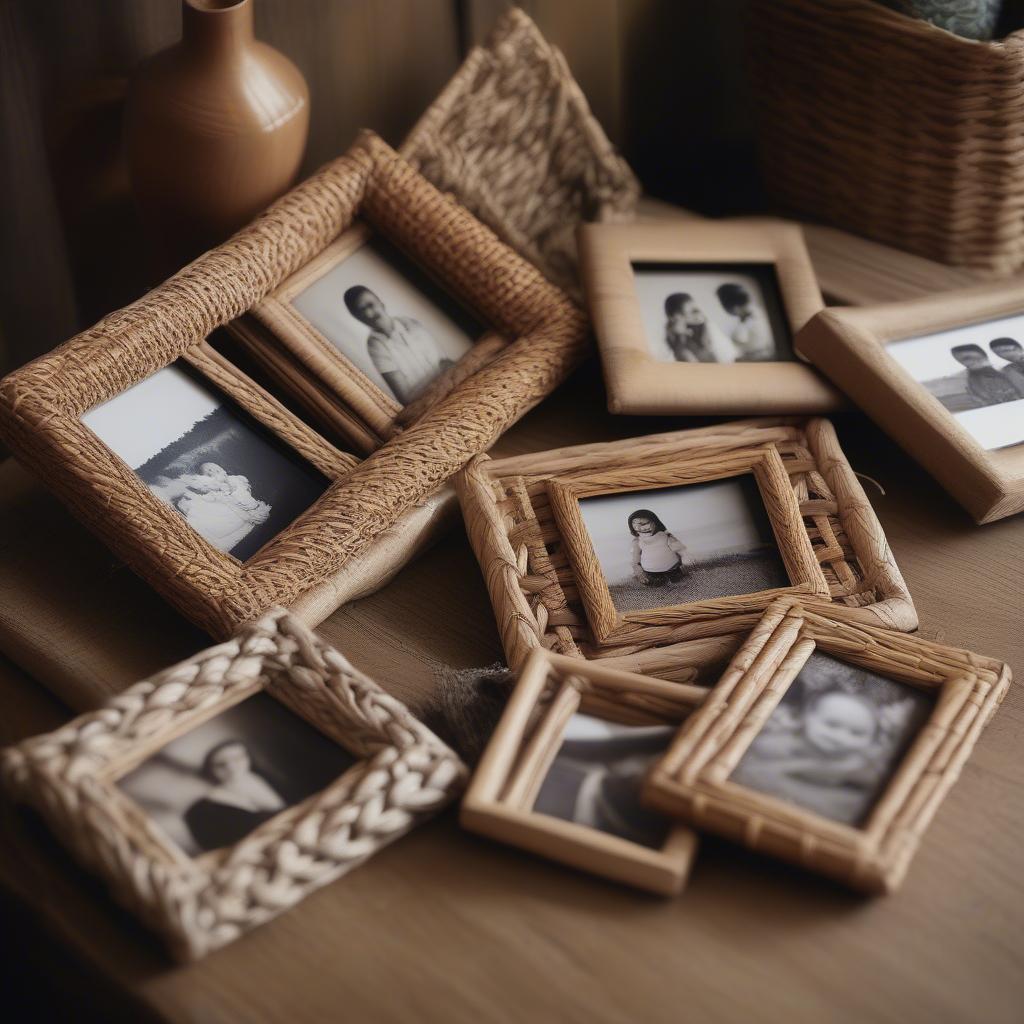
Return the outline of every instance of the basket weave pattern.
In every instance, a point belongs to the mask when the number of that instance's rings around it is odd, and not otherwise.
[[[489,589],[508,663],[517,669],[534,647],[541,646],[568,656],[623,660],[633,672],[641,669],[627,659],[651,649],[696,639],[707,639],[752,627],[760,617],[756,612],[678,626],[634,625],[629,639],[599,646],[592,636],[547,499],[546,481],[580,471],[589,472],[628,459],[630,466],[651,466],[676,456],[682,446],[699,445],[702,451],[726,453],[753,446],[774,444],[782,458],[799,505],[807,533],[836,605],[831,614],[900,630],[916,629],[917,621],[913,605],[871,506],[839,447],[833,428],[827,420],[752,420],[604,445],[595,445],[494,462],[484,457],[474,460],[456,480],[468,532]],[[647,658],[646,670],[653,672],[654,659]]]
[[[415,127],[401,149],[402,155],[441,190],[453,193],[510,246],[541,269],[550,280],[579,299],[575,229],[581,220],[632,219],[641,188],[627,164],[617,153],[593,115],[561,52],[546,42],[534,23],[520,10],[512,8],[499,21],[487,45],[474,49],[453,79]]]
[[[1005,273],[1024,265],[1024,146],[1019,124],[1024,105],[1024,31],[990,44],[968,40],[886,8],[872,0],[752,0],[749,38],[755,100],[760,104],[762,166],[768,188],[787,210],[936,260]]]
[[[184,959],[196,958],[230,941],[348,871],[453,799],[462,786],[466,771],[458,758],[402,705],[281,608],[276,608],[235,637],[124,691],[100,710],[81,716],[55,732],[31,739],[3,753],[3,782],[15,794],[34,803],[85,864],[107,877],[120,901],[168,937],[174,952]],[[112,801],[104,770],[129,746],[156,740],[183,715],[222,704],[233,692],[246,691],[266,679],[269,693],[284,690],[312,723],[330,732],[343,722],[347,746],[365,760],[317,796],[285,812],[241,840],[209,871],[187,858],[168,858],[165,841],[142,814],[127,812],[120,801]]]

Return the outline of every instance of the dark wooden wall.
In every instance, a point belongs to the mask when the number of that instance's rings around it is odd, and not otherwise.
[[[180,0],[0,0],[0,182],[5,200],[0,235],[0,372],[48,349],[156,283],[144,257],[121,153],[121,111],[130,73],[140,60],[174,42],[180,34]],[[698,198],[711,147],[700,136],[726,140],[746,129],[734,86],[739,64],[739,43],[732,47],[737,0],[525,0],[521,4],[566,55],[596,114],[654,192],[675,199]],[[257,35],[286,53],[304,73],[311,89],[311,127],[305,173],[345,150],[361,127],[371,127],[397,144],[456,69],[467,47],[484,38],[508,0],[256,0]],[[710,39],[727,52],[720,59],[707,44]]]

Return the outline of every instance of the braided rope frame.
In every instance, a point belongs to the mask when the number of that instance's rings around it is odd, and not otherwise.
[[[349,153],[319,170],[223,245],[204,254],[158,288],[0,381],[0,435],[15,455],[44,481],[113,551],[187,617],[219,639],[226,638],[274,604],[289,606],[301,595],[330,580],[343,565],[458,471],[471,456],[490,447],[503,431],[558,385],[587,351],[587,321],[582,311],[465,209],[444,196],[376,136],[365,132]],[[464,381],[413,424],[335,482],[317,502],[244,564],[212,548],[173,510],[161,505],[132,471],[80,422],[81,414],[193,350],[213,330],[247,311],[325,247],[359,215],[446,283],[452,293],[511,341],[495,359]]]
[[[568,656],[606,659],[636,666],[627,659],[647,655],[651,665],[666,660],[652,655],[655,648],[667,653],[671,645],[752,629],[760,613],[720,616],[684,626],[635,624],[628,639],[599,645],[590,631],[546,496],[547,482],[566,472],[656,463],[694,446],[709,457],[773,444],[779,452],[796,496],[806,532],[830,590],[829,616],[909,633],[918,627],[915,607],[873,508],[843,452],[831,423],[823,418],[763,418],[603,444],[593,444],[501,460],[478,456],[455,480],[469,538],[487,585],[508,665],[517,670],[537,645]]]
[[[118,900],[163,935],[175,957],[184,960],[199,958],[285,910],[315,890],[340,877],[457,797],[468,774],[461,760],[400,703],[282,608],[273,608],[230,641],[208,649],[124,691],[98,710],[82,715],[52,733],[32,738],[4,751],[0,763],[3,785],[15,796],[32,804],[85,865],[104,877]],[[264,691],[361,759],[321,792],[285,810],[227,849],[192,860],[166,838],[114,782],[133,752],[149,751],[250,695]]]
[[[633,219],[641,185],[595,119],[561,52],[545,40],[535,23],[521,10],[512,7],[501,16],[486,44],[473,49],[457,73],[412,130],[400,149],[403,156],[441,190],[451,192],[509,245],[544,272],[547,278],[577,299],[581,299],[575,233],[582,220],[617,221]]]

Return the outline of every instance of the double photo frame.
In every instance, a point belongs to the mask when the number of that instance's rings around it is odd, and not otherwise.
[[[330,612],[332,585],[347,562],[398,521],[556,386],[581,358],[587,346],[585,315],[465,209],[437,191],[373,133],[364,133],[351,151],[287,194],[254,223],[136,302],[5,378],[0,387],[0,434],[11,450],[128,564],[188,618],[221,639],[275,603],[305,614]],[[278,288],[343,238],[358,218],[472,309],[504,343],[492,361],[457,381],[407,426],[383,442],[357,415],[349,419],[352,452],[336,450],[206,346],[211,332],[259,306]],[[289,450],[308,461],[303,501],[275,503],[259,492],[252,474],[219,456],[243,449],[208,395],[196,395],[177,376],[181,359],[242,399],[243,409]],[[163,401],[162,380],[172,377],[184,400]],[[135,418],[117,415],[122,399]],[[244,541],[241,558],[232,550]]]
[[[799,225],[769,220],[702,221],[694,218],[617,224],[585,224],[579,228],[581,271],[600,349],[610,412],[628,414],[821,414],[843,407],[842,395],[811,366],[801,360],[794,346],[795,335],[825,306]]]
[[[26,740],[2,753],[3,781],[11,794],[34,806],[83,864],[101,875],[119,901],[160,933],[177,959],[194,960],[232,941],[358,865],[454,799],[465,785],[466,769],[458,757],[403,706],[282,608],[275,608],[232,638],[125,690],[102,708],[79,717],[51,734]]]
[[[865,308],[833,308],[819,314],[799,333],[798,348],[917,461],[968,511],[977,524],[994,521],[1024,510],[1024,306],[1020,277],[920,298]]]

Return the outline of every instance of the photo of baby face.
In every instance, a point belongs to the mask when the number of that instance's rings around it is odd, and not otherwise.
[[[929,713],[933,702],[926,693],[817,652],[813,653],[731,775],[730,781],[778,797],[831,819],[850,825],[862,825]]]

